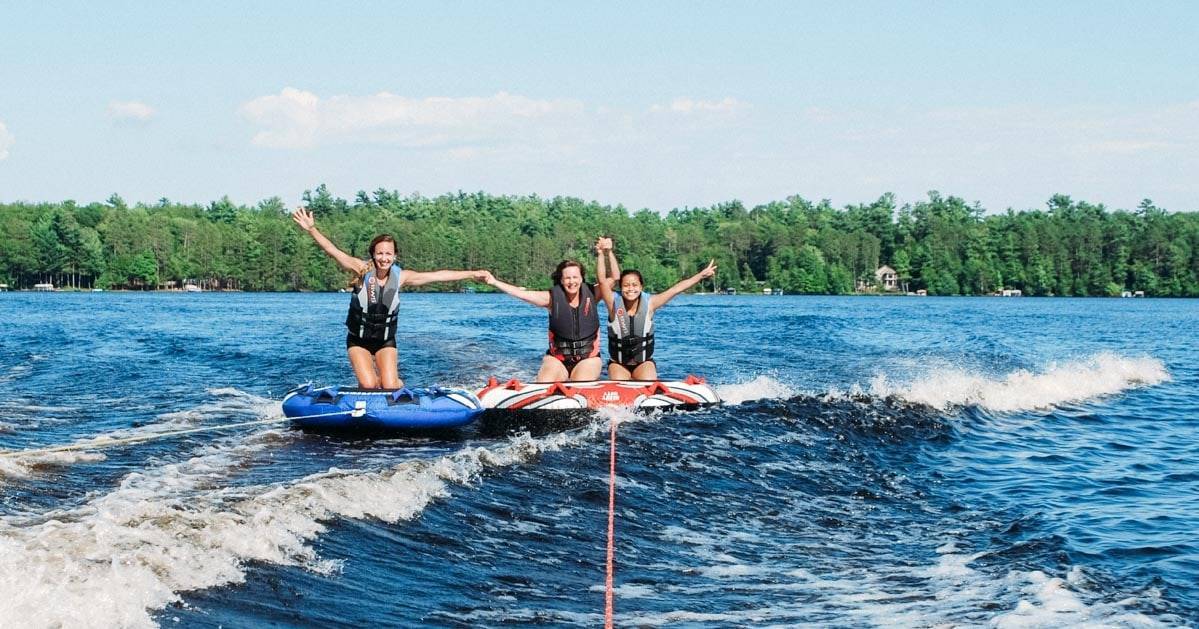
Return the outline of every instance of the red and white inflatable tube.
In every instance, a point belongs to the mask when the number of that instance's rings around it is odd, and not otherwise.
[[[720,399],[701,377],[689,376],[684,381],[588,381],[545,383],[522,383],[513,379],[501,384],[494,376],[476,395],[485,409],[530,410],[556,410],[593,409],[610,406],[617,406],[649,409],[674,407],[691,408],[720,404]]]

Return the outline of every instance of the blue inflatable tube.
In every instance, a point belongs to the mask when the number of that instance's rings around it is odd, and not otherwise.
[[[459,389],[437,387],[390,390],[367,390],[350,387],[332,387],[316,388],[311,385],[304,385],[289,392],[282,401],[283,411],[295,427],[306,429],[364,432],[451,428],[462,426],[473,422],[483,410],[481,403],[473,393]]]

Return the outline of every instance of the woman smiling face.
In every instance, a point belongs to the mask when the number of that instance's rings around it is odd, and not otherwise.
[[[560,283],[568,297],[573,297],[578,294],[583,281],[581,270],[578,266],[571,265],[563,268],[561,272]]]
[[[627,305],[639,299],[643,290],[643,285],[639,274],[632,272],[628,272],[623,275],[620,281],[621,285],[621,293],[626,305]]]
[[[393,241],[385,240],[376,243],[372,249],[372,260],[376,268],[376,274],[386,274],[394,263],[396,256],[395,245]]]

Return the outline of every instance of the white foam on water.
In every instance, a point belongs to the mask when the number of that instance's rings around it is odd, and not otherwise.
[[[11,381],[19,377],[23,374],[29,372],[32,368],[30,365],[20,364],[10,367],[4,375],[0,375],[0,383],[3,383]]]
[[[747,401],[770,398],[779,399],[786,399],[797,395],[798,391],[768,376],[760,375],[747,382],[721,385],[714,387],[724,404],[729,405],[737,405]]]
[[[524,463],[548,452],[594,439],[604,427],[598,422],[577,430],[536,439],[524,434],[495,446],[467,448],[435,459],[405,461],[382,471],[331,470],[284,484],[260,487],[214,488],[221,475],[272,443],[267,431],[229,445],[214,444],[203,456],[128,475],[116,489],[75,508],[47,513],[34,520],[28,516],[0,518],[0,592],[0,617],[14,626],[152,627],[151,613],[178,599],[179,592],[242,582],[247,563],[255,561],[298,566],[324,573],[337,571],[338,564],[321,560],[307,543],[326,529],[323,523],[338,517],[396,522],[418,516],[431,501],[446,496],[450,486],[475,483],[486,469]]]
[[[1075,566],[1065,578],[1048,576],[1041,571],[1023,572],[1014,571],[1008,575],[1007,581],[1024,595],[1013,610],[993,618],[989,625],[1002,629],[1014,629],[1069,626],[1078,627],[1162,627],[1166,624],[1157,619],[1127,609],[1136,599],[1127,599],[1111,603],[1100,603],[1089,605],[1082,601],[1077,590],[1083,581],[1081,569]]]
[[[844,567],[834,564],[808,568],[780,565],[775,561],[749,562],[719,551],[733,539],[731,532],[696,531],[673,525],[662,530],[662,539],[689,546],[693,562],[655,565],[655,569],[676,571],[682,578],[655,587],[658,600],[689,600],[716,598],[729,591],[760,593],[756,597],[771,604],[712,613],[700,613],[686,608],[656,612],[635,612],[617,602],[619,625],[658,626],[704,618],[703,622],[743,624],[778,623],[786,627],[801,624],[823,624],[881,626],[993,626],[1007,628],[1074,626],[1161,626],[1163,622],[1131,610],[1139,602],[1134,597],[1115,602],[1085,602],[1101,598],[1086,590],[1087,582],[1081,569],[1075,567],[1064,577],[1049,577],[1040,572],[1011,571],[999,577],[975,569],[971,564],[983,554],[959,553],[953,541],[940,545],[936,562],[926,566],[888,565],[884,562],[868,568]],[[996,601],[1012,606],[998,615],[984,610]]]
[[[6,456],[0,457],[0,485],[7,478],[27,478],[43,470],[83,463],[106,460],[102,449],[124,439],[147,437],[195,427],[208,420],[216,419],[230,423],[281,415],[280,402],[233,389],[213,389],[208,392],[219,397],[215,401],[205,403],[195,408],[159,414],[156,422],[130,428],[119,429],[65,443],[29,448],[24,451],[3,452]],[[56,447],[67,447],[75,449],[56,452],[44,452],[43,450]]]
[[[644,584],[624,584],[619,586],[614,587],[614,596],[623,599],[656,598],[656,591],[652,586]],[[603,588],[596,586],[596,589],[603,591]]]
[[[1064,404],[1090,401],[1139,387],[1156,385],[1170,380],[1171,376],[1161,361],[1150,357],[1126,357],[1103,351],[1086,359],[1049,365],[1038,373],[1021,369],[998,377],[985,375],[952,367],[935,369],[909,382],[893,382],[883,374],[877,375],[870,383],[869,394],[878,397],[895,397],[907,402],[925,405],[942,410],[954,407],[973,406],[996,412],[1011,412],[1045,409]]]
[[[13,410],[34,413],[71,413],[79,410],[78,407],[35,404],[6,403],[1,407],[5,410]]]
[[[33,369],[33,363],[47,359],[46,355],[31,354],[28,358],[27,362],[14,365],[9,368],[4,374],[0,375],[0,383],[5,383],[16,380]]]

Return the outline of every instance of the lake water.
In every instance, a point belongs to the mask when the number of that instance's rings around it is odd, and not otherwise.
[[[13,627],[490,626],[508,623],[592,627],[603,623],[609,422],[619,424],[616,529],[616,623],[621,626],[1165,626],[1199,624],[1199,324],[1199,300],[767,297],[681,296],[657,315],[659,369],[666,376],[705,375],[727,402],[722,408],[653,415],[607,412],[522,428],[490,424],[443,436],[365,441],[304,434],[277,423],[82,451],[0,458],[0,625]],[[0,448],[22,450],[280,417],[281,396],[297,383],[351,383],[342,327],[346,294],[2,294],[0,298]],[[407,295],[401,307],[400,367],[407,383],[480,387],[490,375],[531,379],[545,345],[545,312],[500,295]]]

